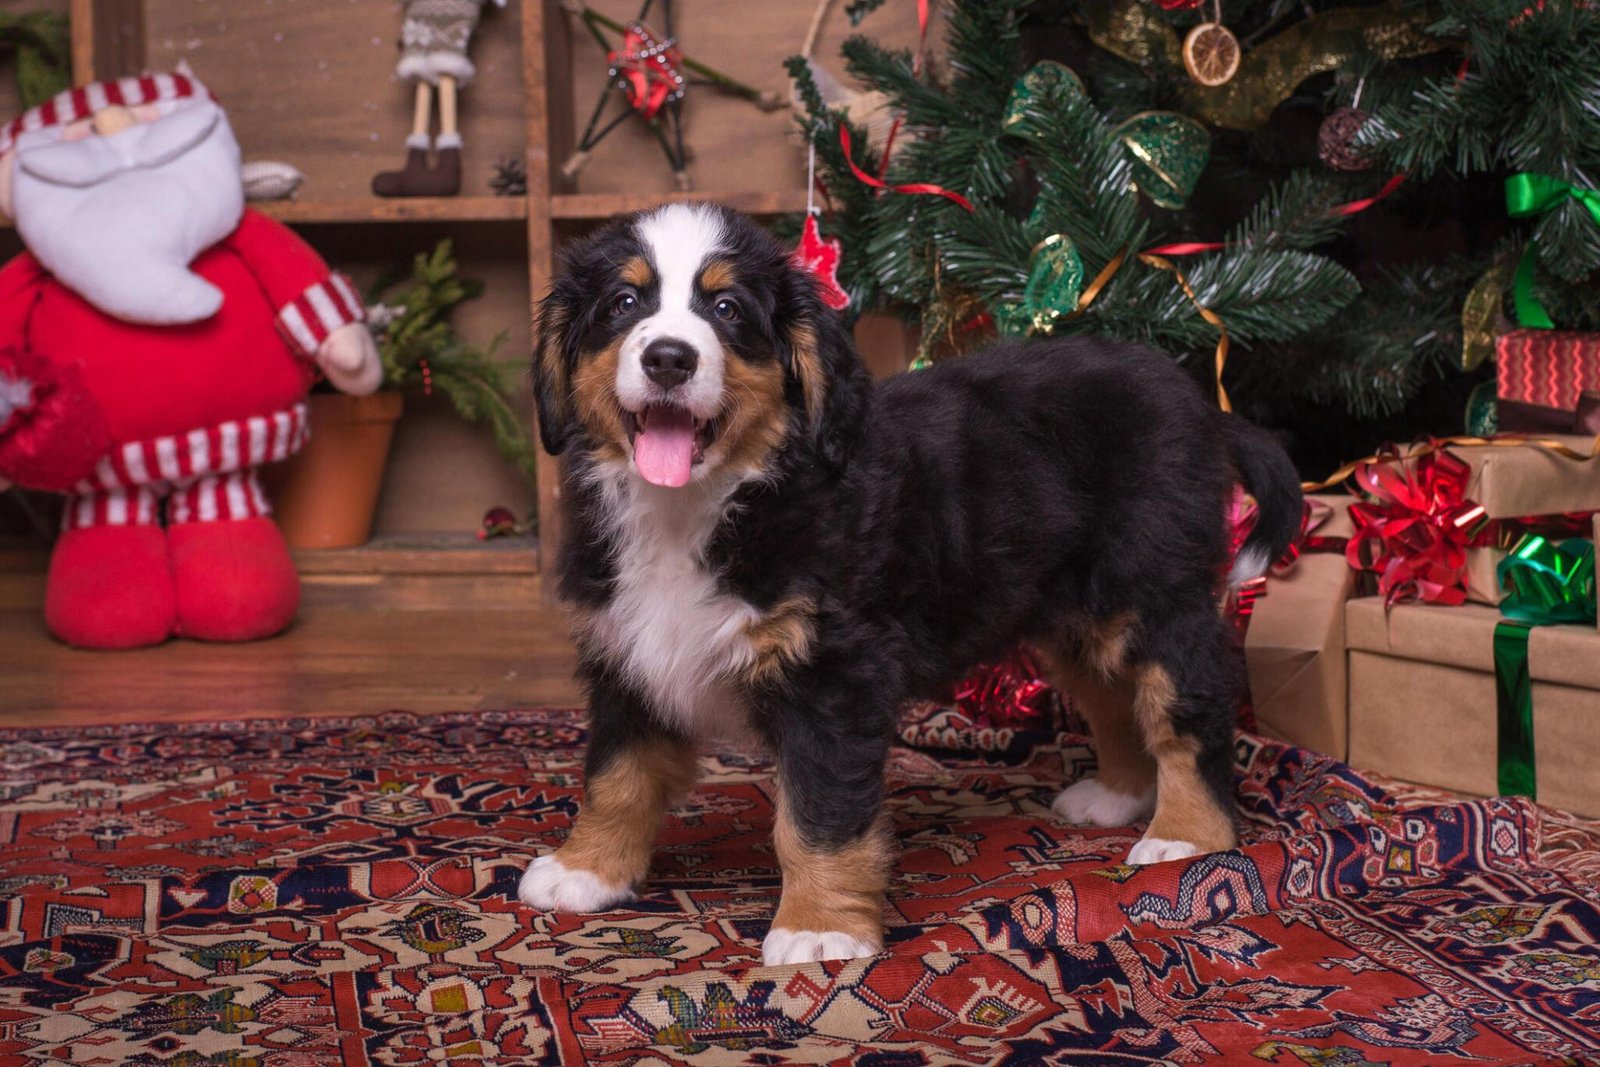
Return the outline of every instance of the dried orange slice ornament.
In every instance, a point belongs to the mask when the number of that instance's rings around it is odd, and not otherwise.
[[[1236,73],[1241,63],[1241,48],[1235,35],[1219,22],[1206,22],[1194,26],[1185,37],[1182,48],[1183,62],[1188,73],[1193,80],[1203,86],[1214,87],[1226,84]]]

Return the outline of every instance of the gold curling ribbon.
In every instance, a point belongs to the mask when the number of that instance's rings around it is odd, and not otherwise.
[[[1203,320],[1217,328],[1219,333],[1214,360],[1216,387],[1219,406],[1225,412],[1232,412],[1231,402],[1222,384],[1222,377],[1229,349],[1229,338],[1225,324],[1219,315],[1202,304],[1184,274],[1172,263],[1163,257],[1146,253],[1139,253],[1136,259],[1148,266],[1171,273],[1186,296],[1192,303]],[[1112,279],[1127,259],[1128,249],[1124,248],[1101,270],[1080,296],[1076,308],[1065,319],[1076,318],[1084,313]]]
[[[1171,273],[1202,319],[1218,329],[1219,335],[1215,350],[1214,367],[1218,405],[1225,412],[1232,412],[1231,402],[1223,385],[1223,376],[1230,345],[1228,332],[1220,315],[1203,305],[1183,273],[1172,263],[1163,257],[1142,252],[1138,257],[1141,262],[1151,267]]]
[[[1584,462],[1600,457],[1600,434],[1596,437],[1587,453],[1579,451],[1557,439],[1519,434],[1507,434],[1490,438],[1468,435],[1461,435],[1435,439],[1402,454],[1400,459],[1412,459],[1438,452],[1450,447],[1516,447],[1531,445],[1564,457]],[[1382,457],[1376,453],[1346,463],[1326,479],[1318,482],[1302,482],[1302,492],[1313,492],[1328,488],[1343,482],[1361,465],[1376,461]]]

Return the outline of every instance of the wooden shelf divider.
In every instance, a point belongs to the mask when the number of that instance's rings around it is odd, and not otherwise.
[[[523,196],[457,196],[421,198],[375,198],[325,201],[311,200],[287,200],[254,202],[250,205],[272,217],[288,223],[311,224],[348,224],[429,221],[485,222],[527,219],[528,202]]]
[[[582,220],[603,219],[644,209],[669,202],[706,201],[721,203],[751,215],[766,216],[803,211],[808,204],[805,190],[759,192],[738,191],[730,192],[701,191],[639,194],[600,193],[592,194],[558,194],[552,197],[550,212],[552,218],[562,220]]]

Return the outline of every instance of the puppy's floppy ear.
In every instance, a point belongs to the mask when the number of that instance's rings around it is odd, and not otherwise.
[[[836,470],[843,467],[854,448],[864,425],[870,382],[841,314],[826,306],[820,298],[814,276],[797,263],[790,267],[787,289],[788,325],[786,332],[790,373],[798,381],[810,435],[824,463]]]
[[[560,290],[554,290],[542,300],[538,312],[532,371],[540,437],[544,447],[551,455],[559,455],[565,448],[572,431],[573,414],[569,363],[567,358],[568,338],[573,318],[571,306]]]

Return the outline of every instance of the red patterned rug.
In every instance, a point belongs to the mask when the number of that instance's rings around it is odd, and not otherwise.
[[[756,964],[779,881],[767,837],[771,813],[767,767],[744,757],[713,758],[692,804],[671,818],[649,889],[631,909],[588,917],[533,915],[515,901],[515,883],[528,858],[560,842],[577,804],[583,727],[571,710],[0,732],[0,1064],[228,1065],[622,1063],[765,1064],[1287,1064],[1594,1063],[1600,1046],[1600,904],[1593,839],[1564,825],[1559,850],[1542,851],[1552,814],[1521,800],[1435,805],[1402,800],[1338,763],[1248,736],[1238,742],[1243,850],[1140,870],[1118,865],[1138,833],[1063,826],[1047,810],[1056,790],[1091,764],[1081,738],[972,738],[935,715],[911,727],[892,768],[891,809],[901,844],[890,951],[874,959],[766,970]]]

